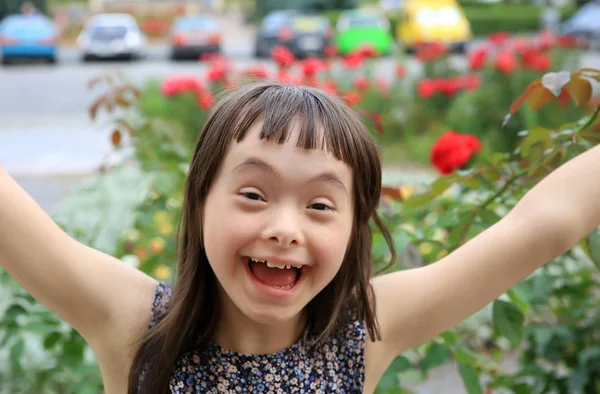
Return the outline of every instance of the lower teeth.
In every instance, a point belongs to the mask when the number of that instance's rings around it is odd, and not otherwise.
[[[279,289],[290,289],[295,285],[293,284],[289,284],[291,285],[281,286],[273,285],[272,287]]]

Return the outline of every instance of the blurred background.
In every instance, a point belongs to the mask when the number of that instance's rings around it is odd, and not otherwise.
[[[600,1],[571,0],[119,0],[0,0],[0,162],[41,206],[73,234],[93,246],[112,253],[123,232],[132,225],[135,209],[144,212],[149,179],[132,167],[98,180],[109,164],[121,162],[127,151],[113,148],[121,143],[122,133],[114,131],[117,114],[99,110],[133,105],[120,95],[98,104],[102,85],[117,92],[123,85],[114,78],[98,79],[108,73],[121,75],[131,85],[143,90],[140,106],[143,116],[174,120],[186,134],[184,145],[189,145],[214,98],[199,85],[214,83],[226,85],[225,70],[213,59],[225,59],[237,69],[254,75],[279,72],[278,79],[285,79],[286,55],[302,59],[338,59],[337,86],[324,82],[323,89],[344,90],[347,102],[370,114],[369,128],[377,135],[384,133],[384,181],[396,184],[430,179],[435,175],[428,156],[433,142],[446,130],[453,129],[478,135],[487,154],[512,149],[518,131],[538,124],[539,119],[561,123],[571,115],[551,109],[539,118],[527,111],[507,132],[500,132],[500,124],[509,107],[531,80],[553,70],[600,66]],[[73,361],[76,378],[62,376],[59,392],[92,392],[99,385],[94,366],[84,370],[73,354],[83,355],[84,344],[73,333],[59,338],[54,330],[44,332],[43,345],[52,348],[59,340],[73,347],[57,358],[63,364]],[[424,383],[415,384],[419,393],[437,392],[456,393],[465,392],[454,368],[441,369]],[[155,130],[147,133],[142,148],[146,163],[159,162],[180,147]],[[11,347],[10,358],[27,372],[39,359],[22,362],[22,341]],[[198,102],[172,101],[173,89],[190,89],[199,94]],[[147,269],[157,277],[169,278],[170,268],[153,259]],[[302,74],[309,80],[322,65],[308,62],[301,64]],[[161,183],[164,193],[179,196],[180,190],[166,176]],[[10,362],[0,343],[0,376]],[[95,378],[86,391],[76,384],[88,373]],[[166,247],[152,238],[149,248],[158,254]],[[146,249],[134,252],[143,263]],[[514,356],[506,354],[505,362],[514,366]],[[169,170],[181,174],[179,163]],[[170,85],[166,83],[173,76],[181,77]],[[363,57],[368,57],[368,67],[362,68]],[[35,379],[49,379],[41,373]],[[475,330],[484,328],[474,322]]]
[[[29,189],[45,208],[52,208],[71,180],[64,177],[84,174],[97,167],[110,145],[99,122],[92,124],[87,111],[95,96],[86,88],[89,81],[107,69],[120,69],[137,84],[173,73],[202,73],[207,64],[197,61],[203,53],[220,53],[236,61],[236,65],[271,64],[271,49],[280,42],[295,43],[292,49],[318,55],[323,39],[337,43],[340,54],[347,54],[358,46],[366,30],[382,55],[378,62],[384,74],[392,77],[397,53],[410,53],[416,42],[447,42],[458,58],[462,57],[482,39],[495,32],[527,35],[545,29],[574,34],[586,45],[590,63],[599,63],[600,31],[600,6],[592,1],[574,0],[420,0],[416,1],[388,0],[128,0],[0,0],[0,117],[0,162]],[[299,18],[305,10],[319,17]],[[290,40],[291,35],[306,36],[297,40]],[[42,175],[51,179],[30,179]],[[418,68],[408,58],[407,64]]]

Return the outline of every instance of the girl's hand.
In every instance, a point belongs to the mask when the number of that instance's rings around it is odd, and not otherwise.
[[[369,358],[389,361],[407,349],[426,341],[452,327],[488,304],[547,262],[569,250],[580,240],[600,225],[600,145],[588,151],[560,167],[531,190],[505,218],[435,264],[415,269],[397,272],[374,279],[378,315],[383,341],[376,343],[369,343],[367,349]]]
[[[77,330],[98,353],[109,354],[112,349],[119,351],[130,346],[131,334],[142,333],[149,320],[156,282],[141,272],[125,265],[116,259],[79,243],[64,233],[0,166],[0,264],[27,292]],[[140,315],[140,311],[147,311],[147,316]]]

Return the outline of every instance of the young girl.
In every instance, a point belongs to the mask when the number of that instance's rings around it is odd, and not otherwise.
[[[177,281],[172,289],[106,255],[82,245],[64,234],[5,172],[0,172],[0,264],[31,294],[81,333],[98,356],[107,394],[136,393],[372,393],[384,371],[398,354],[448,329],[486,305],[548,261],[568,250],[600,224],[600,183],[591,181],[600,174],[600,148],[592,149],[558,169],[527,194],[514,210],[492,227],[434,265],[371,278],[371,218],[382,228],[376,213],[381,188],[381,167],[378,148],[357,115],[338,99],[308,87],[263,83],[238,88],[215,107],[200,136],[191,161],[182,215]]]

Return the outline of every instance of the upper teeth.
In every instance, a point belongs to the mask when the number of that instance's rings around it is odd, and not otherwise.
[[[271,268],[288,269],[292,268],[292,267],[300,269],[303,266],[301,265],[289,265],[277,264],[269,261],[263,260],[252,259],[253,261],[261,263],[265,263],[267,266]]]

